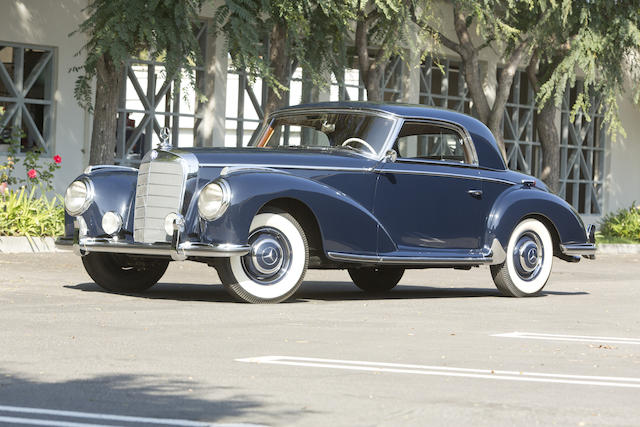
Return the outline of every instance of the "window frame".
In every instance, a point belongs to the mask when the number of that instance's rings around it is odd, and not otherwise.
[[[10,82],[12,90],[18,91],[17,96],[0,96],[0,101],[15,104],[18,111],[13,111],[0,130],[10,127],[14,127],[17,119],[21,120],[21,126],[25,126],[31,132],[35,127],[35,149],[48,156],[55,151],[54,142],[56,115],[56,105],[55,94],[57,90],[57,48],[53,46],[15,42],[0,40],[0,45],[22,50],[21,66],[24,67],[24,51],[28,49],[44,51],[43,62],[41,68],[37,70],[38,63],[32,72],[37,71],[36,75],[21,75],[21,81],[17,83],[15,74],[12,78],[2,63],[3,80]],[[48,80],[48,89],[42,99],[28,97],[29,92],[40,76]],[[27,105],[40,105],[44,107],[43,115],[42,132],[38,127],[31,113],[28,109]],[[21,148],[18,155],[23,156],[29,153]],[[28,88],[22,87],[33,78]]]
[[[394,146],[405,123],[417,123],[441,127],[453,131],[457,133],[462,141],[465,154],[469,156],[471,162],[459,162],[448,160],[440,160],[417,158],[407,158],[397,157],[396,162],[401,163],[426,164],[465,167],[479,167],[478,157],[471,137],[465,128],[453,122],[442,120],[419,117],[405,117],[400,120],[399,125],[390,141],[386,151],[392,150]]]

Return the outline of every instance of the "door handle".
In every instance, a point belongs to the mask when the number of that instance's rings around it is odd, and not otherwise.
[[[478,199],[482,198],[483,190],[471,189],[466,192],[473,197]]]

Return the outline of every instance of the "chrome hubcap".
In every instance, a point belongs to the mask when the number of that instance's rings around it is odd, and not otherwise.
[[[519,277],[524,280],[533,280],[539,273],[544,260],[544,253],[540,237],[535,232],[527,231],[521,235],[515,245],[513,253],[513,260],[516,271]]]
[[[289,268],[291,260],[291,248],[288,240],[279,230],[269,227],[263,227],[253,231],[249,237],[250,252],[242,258],[242,264],[246,274],[253,280],[259,283],[267,285],[275,283],[285,275]]]

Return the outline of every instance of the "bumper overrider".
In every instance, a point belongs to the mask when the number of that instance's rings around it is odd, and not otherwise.
[[[115,238],[95,237],[81,237],[77,221],[74,222],[74,238],[58,238],[55,243],[58,248],[67,248],[71,246],[77,255],[85,255],[92,252],[105,253],[114,253],[145,256],[167,256],[177,261],[181,261],[191,257],[226,257],[246,255],[250,250],[250,246],[246,245],[224,244],[214,244],[188,241],[180,243],[181,225],[178,221],[174,222],[174,233],[171,243],[132,243],[119,241]]]
[[[567,244],[561,244],[560,247],[561,250],[564,255],[569,256],[577,257],[582,256],[591,259],[595,259],[596,248],[595,239],[595,226],[590,224],[587,228],[587,243]]]

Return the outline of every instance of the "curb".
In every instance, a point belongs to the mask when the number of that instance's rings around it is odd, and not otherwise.
[[[0,236],[0,253],[41,253],[68,252],[55,247],[55,239],[52,237],[41,237],[9,236]]]
[[[640,254],[640,244],[597,244],[597,254]]]

